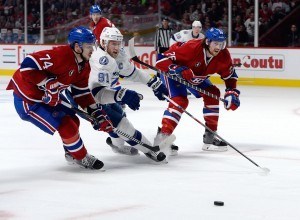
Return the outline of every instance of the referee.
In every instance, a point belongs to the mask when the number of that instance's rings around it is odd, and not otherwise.
[[[162,20],[162,26],[157,29],[155,36],[155,40],[154,44],[156,52],[159,54],[164,52],[168,50],[170,45],[169,44],[173,29],[169,27],[169,19],[166,17],[165,16]]]

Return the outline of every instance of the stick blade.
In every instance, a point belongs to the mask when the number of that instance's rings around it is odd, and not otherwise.
[[[136,54],[134,48],[134,37],[132,38],[128,41],[128,47],[130,58],[136,57]]]

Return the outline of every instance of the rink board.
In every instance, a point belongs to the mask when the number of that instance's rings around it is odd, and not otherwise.
[[[244,85],[278,86],[283,86],[300,87],[300,76],[298,68],[300,61],[300,49],[291,49],[284,48],[280,49],[262,48],[229,48],[232,58],[233,63],[236,64],[241,63],[242,65],[236,68],[239,78],[239,84]],[[50,49],[59,45],[0,45],[0,75],[12,75],[16,69],[20,66],[20,64],[27,54],[41,50]],[[136,53],[142,61],[154,66],[156,59],[156,53],[152,47],[140,46],[136,46]],[[222,80],[216,75],[211,78],[214,83],[222,83]],[[140,68],[151,71],[146,67],[135,64]]]

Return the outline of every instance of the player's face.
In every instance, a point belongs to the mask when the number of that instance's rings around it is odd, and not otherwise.
[[[196,26],[198,27],[194,27],[192,28],[193,34],[194,35],[198,35],[199,34],[201,30],[200,27]]]
[[[90,43],[83,43],[82,46],[83,50],[82,55],[83,56],[85,60],[89,60],[92,54],[93,50],[93,46],[95,46],[94,44]]]
[[[101,14],[99,13],[93,13],[92,15],[91,13],[91,18],[94,23],[97,24],[99,21],[101,17]]]
[[[225,42],[211,41],[209,44],[209,52],[212,56],[216,56],[224,47],[225,46]]]
[[[121,46],[121,42],[119,41],[109,41],[107,48],[107,50],[106,50],[108,54],[114,58],[116,58],[118,56]]]

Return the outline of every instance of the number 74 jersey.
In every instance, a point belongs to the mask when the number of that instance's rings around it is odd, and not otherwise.
[[[61,89],[71,86],[71,88],[76,90],[78,101],[85,106],[88,102],[94,102],[88,87],[88,79],[90,71],[90,66],[88,62],[78,64],[74,54],[70,46],[59,46],[49,50],[45,50],[33,53],[27,56],[23,61],[19,69],[14,74],[7,88],[8,90],[12,88],[15,92],[28,101],[35,102],[42,102],[41,98],[44,94],[44,92],[39,85],[44,79],[53,77],[57,79],[60,84]]]

